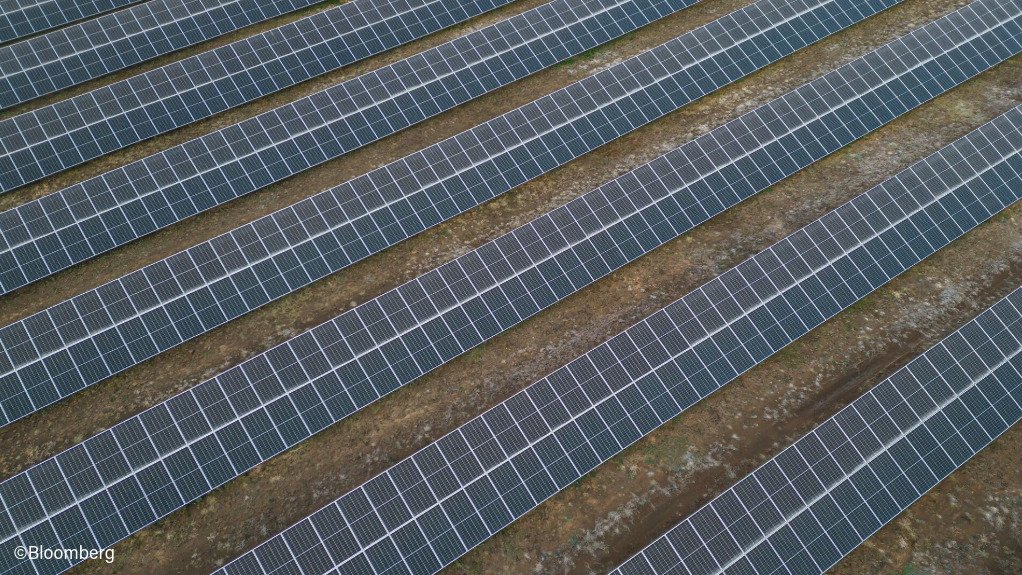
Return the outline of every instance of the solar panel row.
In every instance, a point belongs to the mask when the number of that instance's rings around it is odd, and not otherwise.
[[[17,6],[6,8],[0,14],[0,42],[5,42],[40,32],[131,4],[140,0],[34,0],[19,2]]]
[[[534,33],[526,20],[517,22],[514,27],[497,24],[494,29],[509,36],[492,47],[486,44],[486,36],[473,36],[473,45],[448,44],[446,48],[427,52],[428,67],[414,69],[401,62],[359,77],[261,115],[0,214],[0,281],[6,289],[20,286],[95,255],[341,155],[611,39],[691,4],[694,0],[566,0],[559,5],[571,10],[562,16],[566,25],[547,35]],[[416,89],[418,75],[435,76]],[[489,56],[480,61],[472,59],[475,48]],[[488,152],[476,141],[473,157]],[[457,53],[458,48],[470,50],[467,56]]]
[[[882,240],[870,239],[807,275],[800,274],[815,253],[822,258],[826,245],[814,246],[803,255],[787,245],[778,246],[794,258],[786,261],[773,249],[644,321],[381,474],[217,571],[225,575],[242,575],[299,572],[321,573],[336,567],[340,573],[433,573],[643,436],[882,283],[935,250],[924,237],[946,244],[961,226],[968,228],[1001,208],[1004,197],[1016,202],[1022,181],[1015,169],[1022,161],[1016,154],[1012,168],[997,170],[1011,178],[1007,183],[996,176],[983,176],[981,184],[965,184],[950,192],[963,203],[959,212],[947,212],[939,201],[925,208],[936,224],[916,230],[913,194],[904,192],[902,206],[893,198],[874,197],[895,207],[889,212],[869,201],[859,204],[884,218],[896,218]],[[744,297],[757,302],[746,314],[738,310]],[[783,275],[802,279],[775,287]],[[841,251],[839,235],[825,239]],[[917,235],[901,238],[899,232],[911,228]],[[854,238],[849,226],[838,231]],[[866,215],[846,212],[864,221]],[[941,187],[940,179],[928,183]]]
[[[6,93],[22,94],[21,101],[57,91],[271,18],[310,6],[323,0],[151,0],[141,4],[0,48],[0,90]],[[0,105],[11,105],[5,100]]]
[[[15,165],[0,170],[0,178],[8,182],[7,189],[27,183],[27,178],[40,178],[253,100],[464,21],[510,2],[510,0],[481,0],[446,4],[423,0],[406,0],[397,4],[375,6],[355,0],[217,48],[0,122],[0,149]],[[0,84],[0,106],[18,103],[38,92],[35,88],[5,91]]]
[[[1022,418],[1022,343],[1022,292],[1019,288],[865,394],[672,529],[614,571],[610,575],[719,575],[821,574]]]
[[[111,431],[89,441],[35,468],[24,474],[0,484],[0,497],[3,501],[10,517],[20,525],[29,527],[25,529],[19,529],[19,536],[4,544],[8,546],[15,545],[20,541],[44,541],[51,545],[58,545],[58,536],[60,541],[90,541],[90,537],[99,537],[98,542],[107,541],[109,537],[114,537],[113,541],[120,538],[127,526],[152,521],[153,509],[158,510],[167,505],[175,506],[180,504],[180,499],[175,504],[175,499],[194,492],[204,481],[216,482],[218,477],[222,477],[224,473],[229,473],[234,461],[244,462],[247,454],[255,453],[259,450],[274,449],[273,444],[280,441],[280,437],[288,437],[288,431],[296,428],[296,426],[309,425],[310,429],[319,429],[315,426],[317,421],[322,421],[323,415],[317,415],[317,410],[324,411],[324,405],[318,389],[307,385],[308,392],[303,398],[299,397],[294,405],[287,400],[278,402],[267,410],[251,414],[243,424],[237,423],[218,429],[215,435],[199,439],[199,435],[204,434],[203,427],[215,426],[219,425],[224,416],[240,408],[244,408],[244,402],[255,400],[255,393],[250,393],[247,400],[243,399],[241,394],[231,396],[235,386],[240,382],[239,378],[232,380],[224,379],[214,386],[200,386],[201,391],[197,389],[197,395],[190,397],[186,394],[168,402],[168,405],[148,412],[140,417],[125,423]],[[577,420],[584,426],[602,421],[592,410],[588,410],[588,416],[578,411],[587,411],[586,397],[594,397],[594,393],[598,395],[602,393],[604,398],[611,392],[605,388],[604,380],[594,380],[585,375],[587,368],[590,376],[599,368],[605,375],[606,381],[617,386],[630,376],[633,367],[637,366],[635,353],[622,353],[630,349],[636,349],[627,347],[632,338],[639,338],[634,340],[644,343],[644,354],[653,353],[654,348],[645,346],[652,333],[663,333],[666,337],[661,343],[668,354],[681,355],[678,364],[671,368],[666,364],[656,372],[665,377],[674,373],[680,375],[679,368],[688,369],[688,361],[693,357],[702,357],[707,347],[703,345],[689,346],[685,341],[685,337],[702,338],[706,341],[728,341],[735,336],[729,329],[737,329],[739,333],[743,333],[741,319],[729,316],[728,321],[735,327],[723,330],[719,330],[722,320],[716,325],[707,322],[714,309],[726,309],[701,305],[709,301],[702,299],[707,296],[719,299],[720,291],[725,285],[734,289],[736,280],[744,281],[747,288],[744,292],[740,290],[734,292],[739,301],[755,302],[751,307],[776,312],[783,308],[772,302],[768,303],[760,303],[759,299],[748,300],[741,294],[749,292],[760,294],[756,297],[771,297],[775,299],[783,299],[787,305],[796,305],[799,301],[798,296],[792,294],[797,293],[801,294],[800,288],[790,287],[796,281],[788,275],[788,284],[783,284],[782,280],[785,267],[780,266],[780,262],[785,260],[786,255],[792,273],[804,275],[809,272],[809,278],[813,278],[819,275],[825,279],[829,278],[825,274],[828,270],[833,274],[849,273],[848,281],[855,287],[855,276],[863,274],[853,265],[850,269],[841,265],[841,260],[847,259],[847,255],[839,256],[828,250],[831,255],[831,259],[838,262],[834,267],[826,268],[814,274],[811,270],[802,270],[797,253],[793,251],[792,246],[802,244],[789,244],[778,249],[777,255],[767,255],[761,254],[750,263],[744,264],[735,271],[707,287],[683,299],[681,303],[672,305],[668,312],[662,312],[649,321],[650,325],[642,324],[631,329],[626,335],[618,337],[610,343],[589,354],[588,358],[575,362],[569,367],[561,370],[546,380],[560,391],[565,391],[562,386],[569,385],[575,385],[573,377],[578,377],[577,381],[584,381],[585,390],[578,389],[569,390],[562,394],[568,407],[574,412],[581,413]],[[494,428],[500,436],[499,441],[509,453],[516,453],[523,446],[513,449],[510,447],[521,441],[528,441],[519,435],[523,430],[536,443],[540,444],[541,453],[547,453],[543,449],[557,443],[556,440],[550,440],[549,433],[545,440],[539,441],[539,437],[550,430],[544,427],[548,422],[563,421],[562,416],[567,416],[563,406],[559,403],[550,403],[552,390],[547,383],[540,383],[506,403],[511,407],[510,413],[503,406],[493,410],[482,419],[478,419],[468,424],[465,429],[474,431],[468,434],[475,446],[475,432],[486,429],[487,424]],[[485,461],[491,457],[502,457],[503,453],[499,447],[492,449],[498,445],[496,440],[491,439],[480,444],[480,449],[475,451]],[[144,460],[153,461],[154,458],[160,458],[156,462],[123,481],[116,481],[112,479],[123,473],[125,469],[137,464]],[[453,487],[448,481],[458,482],[453,474],[449,476],[442,473],[434,476],[430,471],[431,477],[430,481],[435,483],[435,489],[448,489]],[[447,449],[461,450],[461,437],[460,432],[441,440],[440,444],[447,454],[453,453]],[[454,463],[458,478],[467,476],[463,474],[477,473],[473,469],[475,459],[470,458]],[[753,279],[743,279],[742,275],[759,266],[760,262],[765,267],[760,274],[762,278],[773,278],[782,288],[777,288],[769,284],[769,279],[757,281]],[[771,343],[763,344],[767,346],[773,345],[780,347],[788,342],[775,339],[774,331],[776,326],[767,327],[756,324],[757,328],[762,326],[762,331]],[[153,450],[162,449],[169,444],[175,442],[179,446],[187,442],[194,442],[163,458],[155,454]],[[599,413],[606,417],[615,412],[615,406],[621,406],[607,399],[596,399],[600,402]],[[759,316],[754,308],[737,314],[745,313],[754,320],[746,319],[746,327],[752,327],[751,321],[762,321],[766,323],[773,320],[771,315]],[[689,370],[686,375],[690,376],[692,382],[698,385],[707,382],[711,376],[698,370]],[[618,449],[616,444],[609,434],[605,433],[601,436],[604,443],[593,443],[601,446],[601,456],[610,456],[603,452],[608,448]],[[636,397],[637,390],[632,386],[632,394],[625,389],[616,394],[629,406]],[[534,482],[530,479],[529,488],[545,489],[545,485],[550,481],[548,477],[545,481],[542,476],[537,476]],[[686,309],[684,305],[688,305],[691,309],[698,310],[700,320],[690,319],[686,321],[682,315]],[[538,402],[542,415],[534,412],[526,413],[518,412],[519,408],[525,408],[532,405],[529,398]],[[521,510],[521,514],[532,506],[532,500],[523,486],[518,485],[518,494],[525,494],[525,498],[518,503],[528,502],[527,506]],[[785,328],[794,331],[785,337],[793,338],[800,334],[795,327],[791,325],[792,319],[779,316],[783,321]],[[930,91],[939,89],[932,83],[933,78],[931,74],[929,87],[915,85],[914,89],[920,93],[916,98]],[[895,213],[899,216],[892,218],[906,220],[914,215],[898,211],[897,205],[891,200],[879,204],[884,205],[890,203],[895,205]],[[847,305],[856,299],[860,294],[848,294],[848,301],[837,291],[835,297],[839,297],[842,305]],[[324,384],[323,391],[336,390],[329,377],[324,377],[320,383]],[[665,322],[676,321],[682,328],[678,336],[669,334],[678,333],[677,329],[668,330]],[[573,437],[567,427],[555,422],[554,426],[561,426],[558,430],[558,438],[567,435]],[[524,423],[519,427],[508,427],[508,417],[515,417]],[[705,339],[706,331],[701,335],[692,331],[697,329],[716,330],[710,339]],[[516,462],[535,456],[531,450],[516,456]],[[929,32],[939,32],[932,34],[934,38],[946,40],[940,32],[941,27],[928,29]],[[643,380],[647,382],[641,387],[644,391],[649,389],[646,385],[653,385],[654,377],[649,375]],[[724,346],[728,351],[729,357],[742,353],[743,348],[739,347],[732,351],[730,347]],[[302,366],[314,367],[316,363],[315,358],[303,359]],[[426,460],[421,452],[417,457],[419,462],[424,465],[429,461],[438,463],[444,460]],[[369,529],[376,529],[368,518],[364,522],[360,520],[359,525],[364,526]],[[660,414],[670,410],[671,406],[659,405],[655,406]],[[430,489],[420,482],[417,493],[428,493]],[[626,429],[627,422],[614,425],[615,432]],[[196,402],[197,397],[210,408],[201,410]],[[451,532],[447,534],[449,541],[460,541],[457,535]],[[788,288],[783,298],[777,298],[776,292],[786,287]],[[461,547],[447,550],[454,553],[455,557],[465,550]],[[811,279],[802,279],[799,283],[803,286],[811,286]],[[428,548],[418,555],[427,560],[427,555],[432,552]],[[259,393],[273,392],[271,388],[257,388]],[[148,430],[160,429],[159,433],[147,437]],[[208,401],[218,392],[222,398],[218,401]],[[958,64],[963,59],[959,56],[947,63]],[[414,469],[416,464],[406,462],[404,469]],[[460,533],[463,528],[474,529],[477,525],[466,525],[458,528]],[[890,245],[892,253],[899,251],[899,245]],[[881,220],[889,227],[900,223]],[[867,278],[873,277],[870,269],[866,268],[865,273]],[[181,417],[187,410],[191,410],[192,417]],[[440,454],[433,445],[432,452],[428,449],[425,453]],[[438,553],[438,557],[448,561],[452,558]],[[311,555],[298,553],[303,556],[303,561],[311,559]],[[983,52],[997,51],[998,47],[989,47]],[[554,467],[550,469],[565,469],[563,460],[558,467]],[[890,61],[890,65],[899,66],[897,59]],[[799,313],[808,314],[808,308],[801,308]],[[112,484],[110,488],[102,487],[107,480]],[[273,358],[274,363],[285,356],[279,355]],[[791,241],[797,242],[801,236],[796,234]],[[933,183],[945,185],[938,177]],[[294,536],[297,532],[293,530],[289,532],[288,537]],[[922,45],[917,45],[917,50],[927,50]],[[616,357],[621,357],[625,361],[618,364]],[[485,515],[487,523],[491,521],[492,516]],[[74,501],[77,497],[85,500],[79,503]],[[821,243],[822,249],[827,249],[827,243]],[[595,433],[586,436],[599,439]],[[559,481],[563,479],[561,475],[554,473]],[[874,234],[887,233],[882,230],[877,230]],[[378,493],[370,489],[370,493],[375,497]],[[811,257],[812,251],[806,251],[808,255],[802,257]],[[692,354],[694,348],[700,355],[696,356]],[[714,370],[710,372],[718,375],[722,372]],[[341,546],[346,544],[341,540],[334,538],[335,542],[342,541]],[[881,280],[876,280],[880,283],[886,281],[886,276]],[[475,494],[474,488],[470,488],[468,492]],[[972,226],[976,224],[975,220],[969,220]],[[801,323],[797,323],[800,329],[805,329]],[[902,262],[906,266],[915,262]],[[266,548],[260,548],[264,550],[256,553],[266,553]],[[505,465],[502,469],[506,472],[509,468]],[[365,533],[359,532],[359,538],[363,537]],[[837,277],[838,285],[840,285],[841,277]],[[935,43],[931,41],[930,48],[933,48]],[[675,380],[668,378],[668,384]],[[94,462],[101,462],[94,468]],[[482,483],[475,486],[482,489]],[[929,253],[921,253],[920,258]],[[296,363],[292,355],[291,363]],[[651,333],[650,326],[656,331]],[[972,227],[963,224],[963,228]],[[903,203],[906,198],[899,198]],[[910,241],[914,238],[909,237],[906,241]],[[232,404],[233,400],[241,403]],[[935,225],[946,225],[941,222]],[[684,354],[678,351],[679,346]],[[331,407],[339,404],[331,403]],[[46,513],[53,516],[45,517]],[[905,91],[906,96],[911,91]],[[122,451],[125,445],[129,447]],[[531,474],[522,476],[528,478]],[[496,513],[496,507],[491,510]],[[441,517],[444,511],[439,511]],[[833,314],[838,310],[832,309]],[[300,414],[295,410],[296,405]],[[948,27],[946,21],[943,26]],[[765,353],[769,356],[769,349]],[[172,475],[178,479],[171,479]],[[355,501],[357,497],[348,501]],[[840,234],[834,237],[843,237]],[[377,561],[374,555],[373,562]],[[216,455],[218,449],[220,456]],[[536,501],[543,499],[537,497]],[[985,55],[980,53],[980,58]],[[874,206],[873,211],[878,211]],[[400,500],[396,505],[401,505]],[[994,33],[993,38],[998,37]],[[811,226],[808,230],[814,230]],[[487,467],[493,467],[487,463]],[[450,503],[450,497],[446,503]],[[423,569],[429,569],[428,565]],[[924,80],[928,77],[923,75]],[[699,321],[705,322],[700,325]],[[511,420],[512,426],[515,421]],[[587,426],[582,428],[588,430]],[[866,205],[862,204],[865,210]],[[666,329],[657,329],[662,327]]]
[[[0,414],[11,421],[130,366],[346,266],[370,253],[384,248],[433,223],[425,213],[415,229],[399,228],[390,233],[367,234],[371,228],[388,230],[377,212],[346,222],[343,204],[362,206],[357,195],[346,193],[361,186],[357,183],[315,197],[174,256],[0,330],[0,337],[10,362],[0,363]],[[820,19],[810,10],[803,25],[791,29],[791,34],[777,37],[773,43],[786,46],[788,37],[812,38],[813,22],[823,22],[827,31],[840,27],[844,18]],[[694,32],[682,37],[679,46],[690,51],[699,45],[700,33]],[[824,14],[841,14],[839,8],[824,0],[817,7]],[[751,39],[764,38],[774,29],[764,22],[764,31]],[[699,97],[703,88],[691,88],[685,98]],[[422,205],[409,204],[413,216]],[[377,181],[372,173],[362,181]],[[867,15],[857,14],[853,22]]]

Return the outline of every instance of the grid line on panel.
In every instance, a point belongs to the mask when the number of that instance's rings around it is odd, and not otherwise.
[[[297,101],[0,214],[0,286],[6,292],[98,254],[352,150],[614,38],[681,9],[697,0],[557,0],[552,4],[493,26],[377,71],[373,71]],[[407,92],[421,74],[430,78],[424,85]],[[540,19],[556,22],[556,28],[547,30]],[[473,60],[476,52],[487,55]]]
[[[282,219],[293,219],[294,214],[291,213],[292,210],[297,213],[301,213],[312,214],[312,217],[319,217],[316,213],[318,209],[315,205],[326,196],[326,195],[301,203],[289,209],[283,211]],[[294,226],[292,221],[287,224],[292,228],[289,234],[289,242],[294,243],[298,240],[292,238],[302,231],[297,229],[299,226]],[[306,237],[307,243],[320,240],[325,232],[319,229],[316,236]],[[356,252],[353,256],[346,256],[350,259],[354,259],[364,257],[365,253],[360,254]],[[339,264],[331,262],[331,269],[336,269],[338,265],[346,265],[347,262],[342,262]],[[270,232],[266,233],[275,233],[274,224],[269,224]],[[378,243],[372,250],[375,251],[382,248]],[[214,280],[207,278],[208,283]],[[293,288],[293,283],[289,282],[290,286]],[[282,256],[278,252],[275,256]],[[369,180],[373,179],[371,174]],[[337,235],[337,232],[331,232]],[[307,250],[309,246],[305,246]],[[345,257],[342,253],[341,257]],[[214,242],[219,241],[214,239]],[[302,248],[300,245],[298,249]]]
[[[974,226],[1003,208],[1005,198],[1016,202],[1022,157],[1015,153],[1012,166],[1001,160],[995,179],[984,175],[963,183],[946,183],[940,178],[909,188],[876,212],[894,219],[884,231],[863,233],[857,248],[849,246],[816,269],[799,272],[806,256],[789,249],[803,234],[796,234],[633,327],[422,450],[220,570],[225,575],[304,569],[314,564],[348,571],[385,572],[401,562],[414,573],[432,573],[675,415],[890,279],[871,275],[880,262],[904,257],[902,271],[937,249],[912,245],[913,235],[896,244],[888,232],[921,222],[918,213],[934,214],[944,209],[944,198],[973,196],[959,211]],[[786,285],[756,288],[761,299],[745,316],[722,315],[724,301],[714,298],[715,288],[755,269],[769,274],[780,270],[791,275]],[[842,285],[863,285],[863,292],[838,303],[838,287],[815,293],[814,287],[832,270]],[[280,557],[266,569],[256,559],[280,549],[280,541],[303,542],[299,552]],[[718,533],[713,514],[706,514],[692,535],[701,542]],[[764,344],[761,348],[739,335],[742,318],[750,318]],[[893,190],[911,181],[929,163],[920,163],[898,175]],[[879,262],[861,269],[840,263],[860,261],[870,245]],[[578,388],[589,402],[572,409],[565,398]],[[933,196],[925,211],[913,211],[914,194]],[[806,235],[837,221],[830,214],[802,231]],[[881,199],[888,190],[875,188],[860,198]],[[918,234],[946,229],[938,219]],[[776,328],[788,331],[775,342],[766,335]],[[922,253],[901,254],[902,247],[910,245]],[[893,243],[870,244],[883,236]],[[316,543],[302,536],[315,531]],[[927,161],[938,162],[944,158],[938,154]],[[314,563],[329,556],[332,563]]]
[[[138,75],[0,122],[0,176],[8,190],[250,101],[422,37],[509,3],[511,0],[479,0],[451,5],[437,0],[406,0],[388,5],[377,6],[356,0]],[[12,105],[40,94],[30,81],[26,87],[5,92],[0,83],[0,106]],[[52,74],[45,74],[41,80],[53,88]],[[8,77],[8,84],[18,83]]]
[[[123,7],[135,3],[141,0],[39,0],[19,3],[14,9],[6,10],[0,15],[0,42],[7,42]]]
[[[1017,188],[1019,156],[1002,142],[1019,128],[1018,109],[968,140],[991,143],[980,147],[991,168],[974,158],[967,168],[984,175],[968,179],[971,173],[957,164],[919,185],[901,185],[968,145],[956,143],[885,184],[897,195],[880,186],[808,227],[611,340],[404,462],[281,536],[285,550],[305,562],[328,554],[337,565],[336,552],[366,547],[366,554],[347,560],[382,570],[382,562],[398,559],[415,573],[434,571],[625,446],[869,292],[937,249],[932,245],[914,243],[918,237],[948,228],[961,217],[958,236],[1016,199],[1010,188]],[[320,361],[301,350],[313,341],[307,339],[233,374],[219,378],[140,417],[143,421],[116,427],[109,435],[128,437],[139,430],[174,429],[179,445],[203,433],[194,425],[214,425],[224,415],[215,408],[218,403],[229,412],[272,390],[263,386],[275,368],[285,386],[291,381],[286,371],[292,364],[307,373]],[[315,429],[324,424],[308,401],[321,390],[309,386],[305,398],[297,393],[216,438],[220,447],[239,450],[229,464],[276,448],[291,432],[288,423]],[[190,446],[154,464],[166,474],[165,460],[177,470],[185,450],[189,461],[210,459]],[[907,84],[903,97],[913,93],[918,103],[944,87]],[[29,501],[18,487],[5,482],[0,490],[5,503]],[[231,403],[226,395],[252,381],[256,391]],[[117,474],[117,461],[103,460],[95,476]],[[277,553],[264,547],[247,556],[248,567],[261,568],[260,553]],[[852,209],[866,221],[886,221],[878,228],[857,226]],[[103,457],[103,438],[83,449]],[[924,213],[931,223],[909,235],[909,226],[921,221]],[[108,518],[119,520],[125,514],[110,504]],[[9,514],[24,517],[35,507],[30,504]],[[54,506],[50,492],[33,505]],[[158,437],[143,444],[150,447],[169,441]],[[1005,54],[996,42],[984,51]],[[900,62],[911,56],[908,52],[884,62]],[[310,546],[307,534],[315,531],[318,542]],[[168,479],[161,485],[191,485]],[[887,267],[898,255],[900,269]],[[1011,161],[998,159],[997,154],[1013,154]],[[951,172],[963,175],[961,183],[948,176]],[[875,275],[878,269],[891,269],[890,275]],[[749,301],[745,309],[728,302]],[[805,244],[805,238],[819,238],[818,244]],[[252,441],[245,452],[242,435]],[[189,413],[203,414],[199,419],[183,417]],[[865,265],[867,255],[879,263]],[[303,417],[292,415],[304,407]]]
[[[0,339],[23,331],[28,340],[6,339],[12,353],[8,359],[15,369],[3,374],[12,385],[16,378],[8,376],[15,371],[34,384],[25,386],[27,394],[11,400],[18,392],[8,390],[0,400],[0,409],[6,406],[8,418],[46,404],[39,397],[53,396],[53,385],[61,398],[133,364],[289,292],[368,255],[369,251],[357,234],[369,226],[386,227],[371,214],[335,227],[325,223],[334,217],[320,209],[333,192],[327,192],[153,265],[0,331]],[[55,343],[44,352],[29,346],[29,340]],[[478,270],[472,270],[474,291],[482,290]],[[438,364],[432,360],[425,370],[420,363],[415,367],[420,374]],[[563,286],[555,290],[559,299],[568,294]],[[57,363],[70,352],[74,362]],[[371,251],[377,251],[388,245],[376,243]],[[787,35],[771,42],[786,44]],[[73,329],[88,325],[87,334]],[[699,222],[699,214],[684,216]],[[454,305],[450,303],[438,306],[442,311]],[[97,325],[96,311],[105,317]],[[537,310],[554,302],[548,298]],[[646,240],[645,249],[656,247]],[[641,255],[633,250],[628,259]],[[459,293],[455,299],[464,300],[465,294]],[[666,241],[665,230],[658,239]],[[426,321],[416,312],[420,324]],[[391,243],[403,237],[390,237]],[[573,280],[575,290],[582,286]]]
[[[615,575],[655,575],[663,573],[787,573],[785,565],[800,573],[823,572],[1020,419],[1022,391],[1022,345],[1015,334],[1022,325],[1022,289],[1017,289],[866,393],[720,495],[611,572]],[[709,532],[705,518],[711,515],[719,519],[707,542],[703,534]],[[708,556],[714,561],[715,569],[705,570]],[[713,543],[727,539],[731,546]]]
[[[78,84],[275,17],[314,5],[322,0],[273,0],[265,3],[254,0],[150,0],[143,3],[9,45],[0,47],[0,106],[6,107]],[[8,182],[16,181],[11,174],[4,174],[4,184],[0,191],[8,191]]]

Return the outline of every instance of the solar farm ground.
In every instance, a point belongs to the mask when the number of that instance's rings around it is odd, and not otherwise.
[[[117,562],[80,564],[72,573],[205,574],[620,330],[1005,110],[1022,103],[1022,59],[1016,57],[744,203],[117,545]],[[1022,205],[1010,208],[649,436],[449,567],[448,574],[602,573],[1022,282]],[[595,187],[597,185],[967,2],[962,0],[910,0],[483,206],[203,336],[0,431],[0,478],[11,475],[334,315],[437,266]],[[0,324],[6,324],[492,117],[748,3],[745,0],[710,0],[654,24],[623,39],[469,103],[439,117],[0,299]],[[833,572],[842,574],[1022,573],[1022,429],[1014,428],[839,564]],[[459,27],[112,155],[0,198],[2,210],[540,4],[537,0],[520,1]]]

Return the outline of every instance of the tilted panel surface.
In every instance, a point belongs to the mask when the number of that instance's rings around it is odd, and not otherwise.
[[[14,103],[6,98],[7,94],[22,94],[21,101],[57,91],[268,19],[316,4],[322,0],[151,0],[141,4],[6,46],[0,46],[0,93],[5,95],[0,105],[5,107]],[[7,190],[6,181],[11,177],[5,174],[0,192]]]
[[[885,194],[873,194],[860,221],[874,214],[896,220],[879,235],[848,227],[837,230],[849,243],[843,248],[835,236],[801,254],[794,247],[797,235],[654,315],[323,508],[218,571],[225,575],[302,571],[318,573],[337,566],[341,572],[386,573],[433,573],[666,421],[885,282],[963,231],[1000,210],[1006,201],[1017,201],[1019,156],[1015,154],[1013,165],[952,189],[958,204],[928,204],[925,219],[910,208],[916,200],[908,193],[877,207]],[[758,303],[744,314],[738,302],[744,298]],[[832,246],[840,255],[828,262],[823,252]],[[809,269],[815,251],[821,269]],[[939,179],[931,190],[943,196]],[[810,239],[811,227],[800,233]],[[786,285],[783,279],[802,276]]]

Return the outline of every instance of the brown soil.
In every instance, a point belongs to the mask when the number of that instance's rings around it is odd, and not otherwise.
[[[84,564],[73,571],[83,573],[207,573],[604,339],[927,154],[1022,101],[1022,57],[998,67],[661,248],[116,546],[117,559],[112,567],[98,562]],[[1022,206],[1015,206],[656,431],[463,558],[448,573],[600,573],[632,554],[675,522],[1022,281]],[[911,0],[477,209],[0,431],[0,478],[8,476],[351,306],[359,304],[965,2],[965,0]],[[582,57],[491,94],[434,120],[0,299],[0,325],[19,318],[472,125],[745,4],[745,0],[710,0]],[[835,573],[1008,573],[1021,571],[1022,480],[1014,472],[1022,454],[1022,431],[1011,431],[836,567]],[[149,142],[0,199],[0,209],[21,202],[453,36],[446,33]],[[520,2],[471,23],[493,20],[538,4],[538,1]]]

